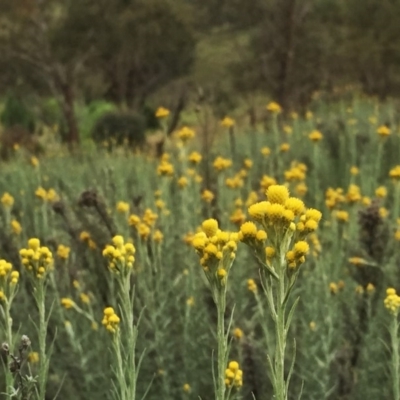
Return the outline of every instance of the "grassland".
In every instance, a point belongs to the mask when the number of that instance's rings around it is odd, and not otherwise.
[[[0,186],[1,206],[0,258],[10,262],[19,275],[15,285],[8,270],[0,277],[0,339],[9,344],[11,354],[22,356],[22,364],[17,368],[14,385],[19,391],[16,398],[45,398],[39,387],[43,378],[47,399],[133,399],[124,393],[121,379],[134,384],[137,399],[210,399],[214,397],[213,371],[217,377],[218,314],[210,286],[191,241],[204,220],[215,218],[224,231],[239,232],[243,223],[250,220],[248,207],[266,199],[265,192],[272,184],[286,185],[293,196],[323,213],[318,230],[306,237],[311,248],[304,264],[296,266],[297,280],[290,294],[289,305],[299,298],[288,335],[285,356],[285,378],[297,348],[287,399],[325,399],[398,399],[397,302],[390,311],[384,304],[387,288],[400,288],[400,174],[394,168],[400,164],[400,127],[395,103],[378,104],[375,100],[359,99],[329,106],[316,100],[313,111],[303,115],[265,112],[265,120],[254,129],[244,124],[218,127],[210,150],[204,154],[204,126],[193,126],[195,137],[182,141],[178,134],[167,143],[166,153],[161,160],[123,148],[86,150],[72,155],[55,145],[37,159],[16,148],[13,159],[1,164]],[[237,360],[243,373],[243,384],[226,391],[225,398],[271,400],[274,391],[268,359],[276,357],[276,333],[261,283],[263,266],[254,258],[254,249],[238,241],[236,256],[225,283],[226,304],[224,326],[229,346],[227,360]],[[133,265],[126,277],[113,273],[112,258],[104,257],[103,251],[117,234],[136,247]],[[28,239],[36,238],[52,252],[41,277],[31,269],[20,249],[37,246]],[[102,325],[103,311],[110,306],[121,317],[112,330]],[[10,384],[15,379],[2,368],[1,391],[11,393]],[[21,348],[21,335],[27,335],[32,345]],[[132,335],[136,335],[134,361],[132,355]],[[141,363],[132,379],[130,366],[137,366]],[[126,323],[132,314],[135,328]],[[42,292],[42,308],[37,304]],[[228,162],[214,161],[221,156]]]

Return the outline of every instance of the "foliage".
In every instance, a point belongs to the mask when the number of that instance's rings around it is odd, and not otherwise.
[[[18,126],[27,130],[33,133],[35,126],[35,122],[33,114],[24,103],[20,98],[13,93],[9,93],[4,103],[4,107],[2,112],[0,116],[0,121],[5,128],[12,128]]]
[[[92,131],[92,137],[94,141],[100,144],[105,142],[109,145],[115,144],[120,145],[126,142],[129,146],[143,146],[145,141],[146,122],[144,117],[138,114],[122,114],[124,113],[108,113],[99,118],[95,124]]]

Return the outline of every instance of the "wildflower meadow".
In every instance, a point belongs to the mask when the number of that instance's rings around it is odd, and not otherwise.
[[[1,342],[0,389],[2,399],[123,400],[198,400],[315,400],[400,399],[399,343],[400,275],[400,121],[396,101],[381,102],[367,96],[355,96],[349,100],[331,102],[315,99],[309,109],[296,112],[284,110],[276,101],[259,105],[262,117],[255,126],[239,113],[216,118],[207,106],[195,107],[186,113],[170,136],[167,131],[172,114],[162,104],[155,113],[163,146],[158,154],[149,146],[130,146],[127,140],[105,139],[96,144],[87,141],[79,148],[68,148],[57,139],[57,128],[52,126],[41,141],[44,150],[36,154],[17,142],[0,166],[0,338]]]

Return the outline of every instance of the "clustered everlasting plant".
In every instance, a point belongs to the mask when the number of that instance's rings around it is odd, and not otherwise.
[[[121,311],[122,321],[112,307],[105,308],[102,323],[110,334],[113,336],[112,341],[114,354],[116,355],[117,365],[115,372],[118,384],[115,387],[116,397],[121,400],[134,400],[136,396],[136,384],[138,376],[138,366],[135,355],[136,349],[136,343],[138,332],[137,325],[134,321],[133,316],[134,290],[131,283],[131,279],[135,258],[134,256],[136,251],[135,246],[131,243],[126,243],[122,236],[118,235],[113,237],[111,245],[107,245],[103,251],[103,255],[108,261],[108,267],[111,273],[115,278],[118,288],[118,306]]]
[[[306,240],[309,234],[316,230],[322,215],[320,211],[313,209],[306,209],[303,201],[295,197],[290,197],[288,189],[281,185],[270,185],[266,192],[267,200],[256,203],[249,207],[249,215],[257,223],[247,222],[240,227],[239,239],[250,247],[261,267],[260,272],[263,288],[267,299],[270,312],[275,325],[275,350],[273,357],[270,361],[270,373],[276,399],[281,400],[287,400],[289,383],[293,368],[293,364],[286,378],[285,373],[285,354],[288,332],[298,299],[294,303],[288,311],[289,299],[299,274],[301,264],[305,263],[305,257],[309,251],[309,245]],[[256,227],[258,223],[262,228]]]
[[[215,396],[216,400],[225,400],[226,386],[231,387],[231,381],[227,383],[225,377],[225,370],[227,363],[229,354],[228,349],[228,336],[229,328],[225,328],[226,295],[228,278],[234,260],[237,248],[238,234],[219,230],[218,222],[214,219],[208,219],[201,224],[202,232],[197,233],[192,240],[192,244],[200,257],[200,262],[207,280],[215,304],[217,309],[218,318],[217,325],[217,338],[218,342],[217,357],[217,378],[214,377],[215,387]]]

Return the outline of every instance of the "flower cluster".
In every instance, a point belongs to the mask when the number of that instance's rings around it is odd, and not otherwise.
[[[289,182],[300,182],[305,180],[306,178],[307,166],[303,163],[293,163],[289,169],[284,172],[285,180]]]
[[[325,203],[327,207],[331,210],[335,208],[340,204],[345,202],[346,198],[343,193],[343,189],[341,188],[334,189],[334,188],[329,187],[326,192],[325,195]]]
[[[198,152],[197,151],[193,151],[193,152],[189,154],[188,159],[190,163],[196,165],[200,163],[202,159],[202,155]]]
[[[22,231],[22,227],[20,223],[17,220],[13,219],[10,223],[11,228],[12,232],[16,235],[19,235]]]
[[[148,239],[151,233],[151,229],[154,227],[155,223],[158,218],[158,214],[153,212],[150,208],[147,208],[143,214],[142,218],[135,214],[131,214],[128,220],[128,224],[136,229],[137,232],[141,239],[146,240]],[[158,208],[164,208],[165,206],[164,202],[160,199],[158,199],[157,202],[161,202],[164,204],[157,204],[161,207]]]
[[[119,235],[113,237],[112,241],[113,245],[107,245],[103,252],[103,256],[108,259],[108,263],[109,269],[113,272],[117,274],[121,274],[126,275],[132,270],[135,259],[134,256],[136,249],[132,243],[124,243],[124,238]]]
[[[165,118],[169,116],[170,112],[167,108],[161,107],[159,107],[156,111],[155,116],[160,119]]]
[[[228,367],[225,371],[225,382],[226,386],[230,387],[233,386],[237,388],[240,388],[243,384],[243,372],[239,367],[239,366],[238,362],[234,361],[230,361],[228,365]]]
[[[234,126],[235,124],[235,120],[227,116],[222,120],[221,121],[221,126],[226,128],[230,128]]]
[[[185,126],[184,127],[180,129],[177,133],[178,138],[184,143],[193,138],[194,138],[195,134],[195,131],[192,129]]]
[[[303,201],[295,197],[290,197],[288,189],[284,186],[278,185],[270,185],[266,192],[267,201],[261,201],[250,206],[248,210],[250,216],[255,222],[246,222],[241,226],[239,234],[239,239],[254,249],[256,254],[260,260],[266,259],[265,267],[276,277],[276,273],[273,266],[273,259],[281,257],[284,253],[289,268],[295,268],[305,261],[305,257],[309,251],[309,245],[305,240],[308,234],[315,231],[322,216],[321,212],[315,209],[306,209]],[[257,228],[256,223],[260,224],[262,229]]]
[[[224,157],[219,156],[214,160],[213,165],[214,169],[220,172],[232,166],[232,160],[223,158]]]
[[[52,188],[47,191],[42,187],[40,187],[35,191],[35,195],[43,201],[46,202],[51,202],[51,203],[55,202],[59,200],[59,197],[56,191],[53,189]]]
[[[71,251],[70,247],[60,244],[57,248],[57,255],[60,259],[67,260],[69,257],[70,251]]]
[[[5,192],[2,196],[0,200],[3,206],[7,208],[11,208],[13,206],[14,202],[14,198],[7,192]]]
[[[129,212],[130,207],[129,203],[123,201],[119,201],[116,206],[117,213],[118,212],[124,214]]]
[[[267,111],[271,112],[273,114],[277,114],[281,112],[282,110],[282,108],[278,103],[274,102],[270,102],[266,107]]]
[[[321,132],[317,130],[314,130],[308,135],[309,139],[313,142],[318,142],[322,140],[323,136]]]
[[[389,128],[385,125],[381,125],[383,126],[378,127],[377,131],[376,131],[378,135],[382,138],[385,138],[389,136],[391,132]]]
[[[395,289],[393,288],[388,288],[386,291],[386,297],[384,301],[384,304],[387,309],[392,313],[396,315],[397,315],[398,312],[400,307],[400,296],[398,296]]]
[[[4,300],[8,300],[13,295],[14,291],[19,279],[19,272],[12,269],[12,264],[1,258],[0,263],[0,302]]]
[[[397,181],[400,180],[400,165],[397,165],[389,171],[389,177]]]
[[[192,245],[196,250],[200,258],[200,263],[203,267],[206,276],[210,283],[218,283],[218,286],[225,286],[227,273],[228,274],[234,259],[237,246],[238,236],[237,234],[224,231],[221,231],[218,226],[218,222],[214,219],[207,219],[202,224],[202,231],[196,234],[192,241]]]
[[[42,279],[53,269],[54,262],[52,253],[48,247],[40,245],[40,240],[36,238],[32,238],[28,240],[28,248],[24,248],[20,250],[21,261],[24,266],[29,273],[32,274],[33,278]]]
[[[108,331],[112,333],[116,333],[119,327],[120,319],[112,307],[106,307],[104,310],[103,314],[102,324]]]

